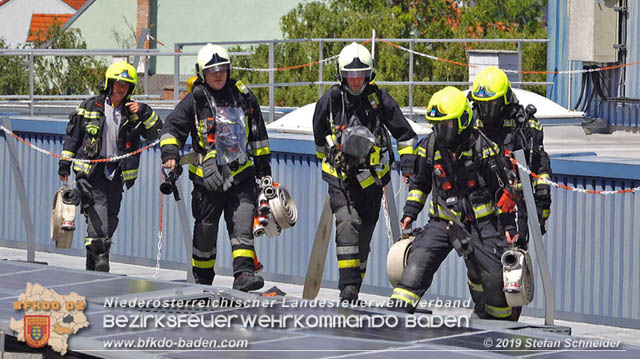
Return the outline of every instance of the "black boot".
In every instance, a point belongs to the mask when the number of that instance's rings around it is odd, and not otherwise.
[[[395,298],[391,298],[387,304],[387,309],[391,311],[404,313],[413,314],[415,311],[415,307],[404,301]]]
[[[95,256],[91,250],[91,247],[92,246],[88,245],[84,248],[86,248],[86,270],[89,270],[94,271],[95,269]]]
[[[95,269],[93,270],[104,272],[109,272],[110,268],[109,263],[109,254],[111,243],[111,238],[93,238],[90,245],[86,247],[89,254],[89,246],[92,253]]]
[[[233,284],[233,289],[234,289],[246,292],[253,290],[261,289],[264,285],[264,281],[262,277],[252,272],[243,272],[237,275],[236,274]]]
[[[347,301],[351,303],[357,303],[358,299],[359,290],[357,285],[349,284],[351,285],[345,285],[340,292],[340,301]]]
[[[512,307],[512,314],[510,318],[512,321],[517,322],[519,319],[522,312],[522,306],[518,306],[520,307]]]

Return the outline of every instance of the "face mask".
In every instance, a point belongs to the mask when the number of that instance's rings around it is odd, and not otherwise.
[[[435,121],[431,122],[436,136],[437,140],[442,142],[447,145],[452,144],[458,132],[457,119],[453,119],[445,121]]]
[[[476,101],[477,107],[479,111],[480,118],[485,124],[492,125],[496,125],[500,123],[500,117],[505,102],[501,99],[495,99],[495,100],[483,102],[484,101]]]

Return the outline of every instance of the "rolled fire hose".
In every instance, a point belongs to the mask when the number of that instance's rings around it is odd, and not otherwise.
[[[56,244],[56,248],[71,248],[71,247],[75,226],[76,206],[68,201],[69,191],[73,190],[65,185],[57,190],[54,196],[51,214],[50,229],[50,234],[51,238]]]
[[[270,237],[276,237],[280,235],[281,230],[293,227],[297,221],[297,208],[295,203],[289,192],[281,185],[274,185],[273,187],[275,194],[273,198],[269,199],[269,204],[271,208],[271,212],[269,215],[269,223],[265,228],[265,234]]]
[[[514,248],[503,253],[501,260],[503,267],[503,271],[504,291],[507,302],[511,307],[516,307],[525,305],[529,303],[533,300],[534,292],[534,278],[531,258],[528,252],[519,248]]]
[[[413,242],[416,236],[409,236],[397,241],[389,250],[387,258],[387,275],[392,286],[395,287],[402,278],[403,272],[407,265],[409,256],[412,250]]]

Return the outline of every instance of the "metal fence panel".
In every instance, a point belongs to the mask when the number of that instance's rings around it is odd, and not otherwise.
[[[640,280],[640,221],[635,220],[640,212],[640,200],[636,194],[623,194],[608,196],[596,196],[553,188],[552,215],[547,226],[548,232],[544,240],[547,250],[556,293],[557,318],[640,328],[640,295],[636,285]],[[315,158],[313,142],[310,138],[305,141],[272,138],[272,166],[274,178],[288,189],[295,200],[299,213],[298,222],[294,228],[285,230],[279,238],[262,237],[256,240],[257,253],[265,266],[264,274],[268,279],[302,283],[317,223],[328,188],[322,180],[319,162]],[[116,259],[130,263],[148,265],[155,264],[160,214],[160,156],[158,147],[142,153],[139,178],[132,190],[125,193],[113,250]],[[84,255],[82,238],[86,232],[84,218],[78,215],[73,251],[56,250],[49,238],[49,219],[52,196],[60,183],[57,177],[57,160],[39,153],[20,143],[18,149],[30,207],[34,218],[38,251]],[[25,235],[17,209],[17,198],[4,137],[0,138],[0,198],[4,204],[0,209],[0,246],[24,247]],[[382,212],[374,236],[368,270],[364,282],[364,291],[389,296],[391,289],[386,274],[386,256],[389,244]],[[163,267],[183,268],[188,259],[185,254],[175,201],[168,195],[164,200],[163,247]],[[443,263],[426,295],[429,299],[434,296],[469,298],[463,261],[453,253]],[[574,174],[564,174],[556,170],[552,180],[565,185],[592,190],[615,190],[640,186],[639,176],[631,174],[630,180],[585,177]],[[231,273],[231,250],[224,223],[219,223],[217,272]],[[29,142],[59,154],[63,148],[61,132],[51,134],[20,132]],[[332,240],[324,273],[325,285],[335,286],[338,278],[335,247]],[[530,314],[543,315],[542,284],[537,274],[535,300],[525,311]],[[407,192],[406,185],[398,189],[399,173],[393,172],[398,211],[402,211]],[[191,184],[186,174],[181,177],[182,197],[189,209]],[[33,131],[37,131],[45,121],[34,121]],[[427,223],[424,212],[416,223]],[[552,165],[558,165],[565,160],[553,160]]]

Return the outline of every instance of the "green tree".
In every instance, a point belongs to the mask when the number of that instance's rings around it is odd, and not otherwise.
[[[302,3],[281,18],[280,26],[286,39],[332,38],[370,38],[373,28],[379,38],[428,38],[441,39],[464,38],[546,38],[546,30],[542,23],[546,0],[504,0],[500,2],[485,0],[328,0]],[[409,77],[408,68],[409,54],[388,44],[377,42],[375,54],[377,81],[407,81]],[[469,68],[454,63],[414,56],[414,81],[467,81]],[[434,43],[416,44],[413,50],[460,63],[467,63],[466,49],[516,49],[515,43],[488,44],[470,43]],[[306,41],[276,45],[275,51],[276,67],[286,67],[313,62],[318,59],[319,42]],[[319,92],[315,86],[300,86],[276,89],[276,105],[299,106],[316,100]],[[275,72],[275,82],[312,82],[318,80],[318,65]],[[523,47],[523,69],[544,70],[546,66],[546,44],[531,44]],[[234,67],[268,68],[268,45],[253,47],[254,56],[234,58]],[[431,94],[441,88],[433,86],[415,86],[414,91],[414,104],[426,104]],[[268,73],[237,70],[234,76],[242,78],[251,83],[267,83]],[[408,88],[404,86],[384,86],[401,105],[408,105]],[[332,42],[322,44],[324,58],[336,55],[346,43]],[[336,80],[336,68],[334,62],[323,65],[323,81]],[[256,93],[263,104],[267,102],[268,89],[257,89]],[[544,75],[525,75],[525,81],[544,81]],[[543,94],[543,86],[533,89]]]
[[[102,61],[96,58],[88,56],[37,56],[35,60],[35,72],[37,81],[35,87],[35,93],[46,95],[73,95],[91,93],[95,94],[101,91],[106,67]],[[38,30],[33,46],[39,48],[46,44],[53,49],[86,49],[87,47],[79,29],[68,29],[62,30],[58,22],[54,22],[44,33]]]
[[[29,89],[28,83],[29,79],[29,72],[24,70],[29,67],[26,56],[0,56],[0,73],[3,73],[0,77],[0,94],[9,95],[23,95],[28,93]],[[7,49],[8,47],[7,43],[2,39],[0,39],[0,49]]]

